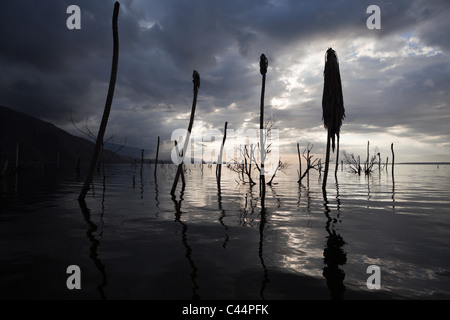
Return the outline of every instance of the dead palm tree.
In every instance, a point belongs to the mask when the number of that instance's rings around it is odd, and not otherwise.
[[[331,141],[333,153],[335,149],[335,139],[337,136],[339,144],[340,130],[343,120],[345,117],[345,113],[342,90],[338,59],[335,51],[331,47],[326,51],[324,74],[324,86],[322,103],[324,127],[328,130],[327,135],[327,146],[326,155],[325,170],[322,188],[324,191],[326,188],[330,154],[330,143]]]

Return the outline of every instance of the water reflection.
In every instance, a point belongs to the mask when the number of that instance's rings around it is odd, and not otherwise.
[[[244,204],[243,209],[239,210],[240,214],[239,218],[239,222],[241,226],[254,226],[254,217],[255,209],[257,206],[257,198],[254,197],[253,192],[253,185],[250,185],[250,189],[245,195],[244,200]]]
[[[277,208],[281,208],[281,197],[278,195],[276,193],[272,185],[269,186],[269,187],[272,193],[272,195],[276,202],[276,206]]]
[[[258,255],[260,264],[263,270],[263,275],[261,285],[260,293],[260,297],[265,301],[265,293],[267,284],[270,282],[268,269],[265,262],[264,251],[264,246],[266,242],[267,216],[268,212],[264,202],[262,198],[254,195],[253,185],[249,185],[249,190],[246,194],[244,198],[244,204],[243,209],[240,210],[241,213],[240,218],[240,225],[246,227],[250,227],[254,228],[258,227],[259,232],[258,247]],[[254,214],[257,207],[258,200],[260,200],[261,204],[259,223],[255,223]],[[264,196],[266,195],[260,192],[260,196]]]
[[[141,169],[140,180],[141,184],[140,189],[141,190],[140,194],[140,198],[141,200],[143,199],[144,191],[144,180],[142,175],[142,171]]]
[[[269,277],[268,270],[264,260],[264,252],[265,234],[264,236],[267,221],[266,217],[267,213],[267,211],[266,207],[262,207],[261,210],[260,222],[259,227],[259,243],[258,254],[262,268],[263,268],[263,278],[260,293],[260,297],[264,300],[265,300],[264,293],[267,283],[269,283],[270,282]]]
[[[340,215],[340,210],[339,187],[337,180],[336,179],[337,203],[337,213],[335,219],[330,216],[331,211],[329,207],[326,190],[323,190],[323,194],[325,213],[327,220],[325,227],[327,233],[325,245],[323,253],[325,266],[323,269],[323,275],[327,281],[327,286],[333,300],[341,300],[345,291],[345,287],[344,283],[345,273],[339,266],[345,265],[347,261],[347,257],[343,247],[346,243],[340,234],[336,232],[336,223],[338,223]]]
[[[230,228],[224,223],[223,219],[224,219],[226,215],[222,205],[222,194],[220,185],[220,181],[218,178],[218,185],[217,183],[218,191],[217,189],[218,203],[218,207],[221,214],[219,218],[219,220],[220,224],[224,227],[225,233],[225,238],[223,243],[222,246],[225,249],[229,240],[228,229]]]
[[[193,286],[192,289],[193,293],[192,300],[198,300],[201,298],[197,292],[199,287],[196,281],[197,277],[198,269],[195,264],[192,258],[192,249],[188,243],[188,239],[187,234],[188,228],[187,224],[182,221],[181,218],[182,213],[181,208],[181,204],[184,199],[185,184],[183,182],[180,194],[180,200],[176,200],[174,193],[171,198],[174,203],[176,213],[175,214],[175,222],[182,224],[182,243],[185,248],[186,252],[185,256],[187,259],[192,270],[191,274],[191,278]]]
[[[92,244],[90,248],[90,253],[89,257],[93,260],[94,264],[99,271],[102,275],[101,283],[96,287],[102,299],[106,301],[106,297],[103,289],[107,286],[107,279],[106,270],[104,265],[99,257],[98,252],[98,247],[100,243],[94,235],[98,228],[96,224],[91,220],[91,214],[89,209],[84,201],[79,202],[81,208],[84,219],[89,227],[86,233],[87,237]]]
[[[392,208],[395,209],[395,183],[394,176],[392,176],[392,198],[391,196],[392,200]]]
[[[155,215],[157,217],[159,217],[160,206],[159,195],[159,189],[158,182],[156,174],[155,174],[154,178],[155,196],[155,205],[157,209]]]

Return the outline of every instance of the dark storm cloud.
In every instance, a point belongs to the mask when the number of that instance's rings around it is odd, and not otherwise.
[[[168,139],[172,130],[187,123],[176,116],[189,113],[192,99],[192,70],[197,69],[202,77],[196,118],[219,128],[228,120],[235,129],[257,117],[261,80],[258,64],[260,54],[264,52],[269,57],[269,70],[266,97],[266,113],[274,116],[281,127],[305,130],[321,126],[321,101],[323,57],[328,45],[336,46],[340,57],[349,129],[356,130],[358,124],[371,124],[360,131],[379,130],[400,125],[420,133],[449,136],[448,129],[442,127],[443,119],[448,119],[449,65],[446,50],[450,45],[446,31],[450,28],[446,14],[450,8],[448,1],[296,1],[292,0],[266,1],[150,1],[121,1],[119,20],[119,70],[109,129],[118,135],[128,136],[128,145],[153,144],[154,136],[161,135]],[[67,120],[72,115],[78,122],[88,118],[95,124],[103,110],[110,73],[112,50],[111,19],[114,1],[64,1],[48,0],[38,2],[3,0],[0,15],[0,35],[2,42],[0,53],[0,103],[54,122],[67,129],[71,127]],[[426,55],[414,57],[402,52],[408,44],[395,38],[404,33],[418,37],[422,44],[442,51],[432,57]],[[382,9],[382,30],[370,31],[366,28],[366,8],[373,3]],[[81,30],[67,30],[66,25],[66,7],[76,3],[81,9]],[[287,96],[279,110],[270,99]],[[315,55],[320,59],[313,60],[316,65],[307,65],[305,59]],[[297,76],[295,69],[300,64],[304,71]],[[375,43],[373,48],[366,43]]]

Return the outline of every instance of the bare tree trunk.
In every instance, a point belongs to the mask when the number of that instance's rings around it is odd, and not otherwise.
[[[380,153],[376,154],[378,155],[378,169],[380,173],[381,171],[381,157]]]
[[[281,160],[279,160],[278,165],[275,170],[271,178],[267,184],[267,185],[271,186],[272,184],[272,182],[276,175],[282,164]]]
[[[334,172],[335,177],[337,177],[337,173],[339,164],[339,152],[340,140],[340,136],[337,136],[337,145],[336,156],[335,173]]]
[[[322,175],[322,159],[319,159],[318,162],[318,167],[319,175],[319,179]],[[309,171],[308,173],[308,182],[309,180]],[[309,160],[308,162],[308,168],[309,166]]]
[[[268,60],[264,54],[261,54],[260,59],[260,72],[262,76],[262,85],[260,105],[260,158],[261,163],[260,168],[260,193],[262,201],[262,207],[264,207],[265,189],[266,191],[265,180],[265,168],[264,164],[265,160],[265,153],[263,129],[264,129],[264,102],[265,88],[266,76],[268,65]]]
[[[368,170],[369,172],[369,147],[370,143],[368,140],[367,147],[367,158],[365,166],[365,174],[367,175],[369,174]]]
[[[327,143],[326,156],[324,174],[322,188],[323,191],[327,191],[326,190],[327,179],[329,166],[330,154],[330,142],[331,138],[330,134],[330,130],[328,130],[327,139]]]
[[[360,158],[360,156],[358,156],[358,175],[362,174],[361,173]]]
[[[222,143],[221,147],[220,152],[217,163],[216,176],[218,184],[219,185],[220,185],[221,173],[223,158],[223,152],[224,146],[226,139],[226,134],[228,122],[225,122],[224,129],[224,134]]]
[[[142,181],[143,175],[143,171],[144,155],[144,149],[142,149],[141,152],[140,170],[140,177]]]
[[[299,143],[297,143],[297,150],[299,162],[299,171],[298,176],[299,178],[298,183],[302,182],[301,181],[302,174],[301,171],[302,173],[301,159],[301,155],[299,147]]]
[[[156,154],[155,164],[154,175],[156,178],[157,170],[158,161],[159,151],[160,138],[158,135],[158,140]]]
[[[260,159],[261,163],[260,168],[260,190],[262,199],[265,195],[265,170],[264,166],[265,156],[264,137],[263,133],[264,125],[264,101],[265,89],[266,75],[265,72],[262,76],[262,89],[261,93],[260,112]]]
[[[183,157],[181,163],[178,164],[178,166],[176,174],[171,191],[171,195],[174,195],[180,176],[182,173],[184,161],[184,157],[185,157],[192,129],[194,118],[196,107],[198,92],[198,91],[200,84],[200,77],[199,73],[195,70],[193,72],[194,93],[192,106],[190,120],[188,127],[188,132],[185,141],[184,147],[182,153],[183,151]]]
[[[16,147],[16,165],[15,170],[18,171],[19,169],[19,142],[17,142]]]
[[[394,154],[393,143],[391,143],[392,160],[392,177],[394,177],[394,162],[395,156]]]
[[[307,168],[310,168],[311,165],[310,150],[311,149],[307,148]],[[309,169],[307,173],[308,175],[308,180],[309,178]]]
[[[118,35],[118,30],[117,23],[120,5],[119,2],[115,2],[112,21],[113,37],[113,55],[110,82],[106,101],[104,111],[95,146],[88,173],[78,199],[80,202],[84,200],[89,188],[92,181],[95,169],[98,159],[99,153],[103,140],[111,108],[113,98],[114,94],[115,84],[117,75],[118,57],[119,50]]]

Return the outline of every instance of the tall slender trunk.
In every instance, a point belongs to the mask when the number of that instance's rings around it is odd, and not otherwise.
[[[301,155],[299,145],[299,143],[297,143],[297,149],[299,164],[299,172],[298,176],[299,178],[298,183],[302,182],[301,181],[302,174],[301,171],[302,173],[301,159]]]
[[[367,147],[367,157],[365,169],[365,174],[368,175],[369,173],[369,153],[370,143],[368,140]]]
[[[226,139],[226,135],[228,122],[225,122],[224,129],[224,134],[222,143],[221,147],[220,152],[217,163],[216,176],[218,185],[220,185],[221,176],[221,172],[223,159],[223,152],[224,146]]]
[[[394,162],[395,158],[394,154],[393,143],[391,143],[392,160],[392,177],[394,177]]]
[[[326,190],[328,171],[329,167],[330,151],[330,143],[331,139],[330,130],[328,130],[327,137],[327,143],[326,156],[324,174],[322,188],[323,192],[324,191]]]
[[[141,152],[140,170],[140,177],[142,181],[143,176],[143,172],[144,156],[144,149],[142,149]]]
[[[154,175],[156,178],[157,170],[158,161],[159,151],[160,137],[158,136],[157,148],[156,152],[155,165],[154,171]]]
[[[381,157],[380,153],[376,154],[378,155],[378,170],[380,173],[381,167]]]
[[[16,147],[16,165],[15,170],[18,171],[19,169],[19,142],[17,142]]]
[[[265,156],[264,137],[263,133],[264,125],[264,102],[265,88],[266,76],[265,72],[262,76],[262,89],[261,93],[260,112],[260,159],[261,163],[260,168],[260,188],[261,198],[265,198],[265,170],[264,166]]]
[[[117,23],[120,5],[119,2],[115,2],[112,21],[113,37],[113,54],[111,72],[109,87],[107,97],[103,114],[95,146],[88,173],[78,199],[80,202],[84,200],[89,188],[92,181],[95,169],[98,159],[99,153],[103,140],[110,112],[113,99],[116,79],[117,75],[118,59],[119,50],[118,35],[118,28]]]
[[[188,132],[185,140],[184,147],[182,151],[183,155],[181,163],[179,163],[171,191],[171,195],[174,195],[180,176],[182,173],[184,161],[184,157],[185,157],[188,145],[190,141],[190,137],[192,129],[194,118],[196,107],[198,92],[198,91],[200,84],[200,77],[197,71],[195,69],[193,73],[194,93],[192,107],[191,112],[190,119],[188,127]]]
[[[337,139],[337,143],[336,156],[335,173],[334,172],[335,177],[337,177],[337,173],[339,164],[339,154],[340,138],[338,134]]]

